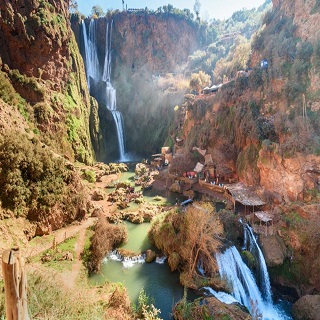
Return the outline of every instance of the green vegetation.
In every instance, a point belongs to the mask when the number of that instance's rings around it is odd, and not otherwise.
[[[27,106],[26,102],[17,92],[14,88],[8,76],[4,72],[0,71],[0,97],[2,100],[10,105],[15,106],[17,107],[19,111],[24,117],[27,121],[29,118],[29,114],[27,110]]]
[[[127,242],[127,231],[124,225],[115,225],[111,224],[106,221],[105,217],[101,216],[99,220],[94,229],[94,233],[91,239],[89,250],[86,250],[84,262],[89,273],[96,272],[100,271],[102,259],[113,249],[120,246],[123,243]]]
[[[89,182],[92,183],[96,182],[96,175],[94,171],[90,170],[85,170],[83,173],[83,178]]]
[[[76,193],[73,192],[77,190],[75,173],[67,169],[65,162],[61,157],[55,156],[36,139],[30,140],[26,135],[14,132],[8,132],[0,138],[0,179],[2,187],[0,191],[0,197],[3,207],[12,210],[16,216],[26,216],[31,220],[40,221],[46,217],[54,207],[61,209],[66,220],[75,217],[77,212],[77,208],[83,201],[81,190]],[[77,206],[73,205],[77,202]]]
[[[138,300],[138,304],[136,308],[134,308],[135,310],[135,317],[139,319],[144,319],[161,320],[161,317],[157,316],[161,313],[160,310],[155,308],[153,299],[148,296],[147,295],[144,290],[145,289],[142,289],[139,294]]]
[[[189,287],[195,287],[197,280],[196,264],[198,260],[207,261],[205,273],[209,278],[215,274],[217,266],[213,253],[217,251],[220,243],[218,239],[223,232],[223,228],[216,213],[214,208],[209,204],[203,204],[199,203],[196,207],[188,207],[182,215],[178,210],[174,209],[158,217],[153,223],[149,235],[149,240],[157,246],[162,252],[168,256],[168,262],[172,271],[177,269],[181,272],[180,277],[181,283]]]
[[[31,260],[34,262],[38,262],[42,261],[46,266],[57,271],[71,271],[72,269],[73,260],[75,256],[75,245],[78,237],[73,237],[68,239],[67,239],[55,247],[45,251],[40,255],[42,256],[37,256]]]
[[[249,40],[254,33],[260,26],[262,17],[271,7],[271,1],[267,0],[263,5],[256,9],[247,10],[245,9],[234,12],[232,16],[225,20],[215,20],[210,24],[202,22],[205,29],[205,37],[202,43],[207,49],[199,50],[189,57],[188,64],[186,68],[189,72],[194,73],[202,71],[210,75],[215,71],[213,83],[219,83],[225,75],[231,78],[235,76],[236,71],[243,70],[247,67],[247,62],[249,55],[250,47]]]

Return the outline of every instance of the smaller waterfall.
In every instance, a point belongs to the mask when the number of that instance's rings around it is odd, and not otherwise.
[[[243,261],[236,247],[232,246],[222,253],[218,253],[216,257],[220,275],[221,278],[224,279],[229,286],[232,296],[236,301],[247,307],[253,317],[265,320],[288,320],[293,318],[285,314],[281,307],[273,305],[270,282],[265,260],[261,250],[258,244],[251,228],[248,224],[243,223],[244,229],[244,241],[243,250],[249,250],[258,261],[260,290],[253,273]],[[215,291],[210,288],[204,288],[208,293],[213,295],[221,301],[226,303],[230,303],[234,302],[231,297],[227,294]]]
[[[107,255],[103,261],[106,262],[109,260],[117,261],[121,262],[124,268],[130,268],[137,264],[140,264],[145,263],[145,258],[146,258],[145,254],[139,254],[135,256],[130,257],[126,257],[122,255],[116,250],[114,250]]]
[[[222,254],[216,254],[217,261],[221,278],[226,280],[229,285],[230,285],[232,290],[232,294],[236,300],[247,307],[252,315],[258,310],[260,312],[264,311],[266,307],[264,303],[260,292],[253,275],[251,271],[243,261],[237,249],[234,246],[229,248]]]
[[[249,250],[256,258],[258,262],[259,266],[259,277],[258,282],[260,286],[259,286],[264,298],[268,303],[272,303],[271,289],[269,276],[265,260],[262,252],[253,233],[252,228],[247,224],[243,224],[244,230],[244,249]]]

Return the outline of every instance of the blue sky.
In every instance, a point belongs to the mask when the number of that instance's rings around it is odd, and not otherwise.
[[[265,2],[265,0],[200,0],[201,5],[200,16],[204,17],[207,11],[209,18],[215,18],[222,19],[230,17],[232,13],[243,8],[251,9],[259,6]],[[125,4],[129,8],[143,8],[147,7],[150,9],[156,9],[161,6],[171,4],[175,7],[182,9],[187,8],[193,12],[193,6],[196,0],[170,0],[166,1],[162,0],[154,0],[150,1],[144,0],[124,0]],[[86,15],[90,15],[92,7],[95,5],[101,6],[105,12],[109,9],[122,9],[122,0],[77,0],[79,11]]]

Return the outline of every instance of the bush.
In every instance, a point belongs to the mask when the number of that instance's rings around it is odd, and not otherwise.
[[[197,270],[196,265],[198,261],[203,261],[205,273],[210,277],[214,275],[217,270],[214,254],[217,251],[220,244],[219,238],[223,231],[223,228],[215,211],[211,205],[198,203],[198,207],[188,207],[183,215],[175,209],[158,219],[153,225],[149,233],[149,237],[152,241],[163,253],[167,255],[171,270],[179,269],[185,274],[181,277],[186,281],[193,281],[197,276]],[[191,286],[196,285],[190,282],[184,284]]]
[[[98,221],[95,227],[94,233],[91,239],[91,244],[89,250],[90,252],[87,258],[86,266],[89,273],[97,272],[100,271],[102,259],[113,249],[114,249],[123,243],[127,241],[127,231],[124,225],[115,225],[111,224],[106,221],[105,217],[101,216]]]
[[[0,194],[0,199],[4,208],[12,210],[16,216],[27,216],[30,220],[39,221],[45,218],[55,206],[55,210],[61,209],[65,218],[70,218],[76,215],[78,207],[82,205],[83,201],[81,188],[77,182],[76,174],[66,168],[63,157],[53,156],[52,152],[42,146],[38,140],[34,139],[30,140],[25,134],[14,132],[8,132],[0,138],[0,181],[1,185]]]
[[[96,175],[94,171],[90,170],[85,170],[83,174],[83,178],[89,182],[91,183],[95,183],[96,181]]]

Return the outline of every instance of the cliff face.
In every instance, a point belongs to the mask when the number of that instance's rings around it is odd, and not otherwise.
[[[147,69],[154,74],[176,72],[178,68],[186,61],[189,55],[199,47],[198,32],[197,27],[190,22],[173,16],[159,16],[155,14],[149,14],[145,13],[137,14],[131,14],[126,12],[122,12],[114,17],[114,40],[112,46],[117,56],[115,69],[119,65],[125,65],[132,70]]]
[[[307,0],[309,1],[299,0],[288,1],[282,0],[272,0],[274,8],[282,11],[288,16],[292,17],[295,24],[297,27],[296,35],[305,41],[314,41],[320,37],[320,31],[318,27],[320,21],[320,6],[317,0]]]
[[[251,71],[248,77],[239,77],[224,84],[216,95],[207,96],[203,95],[185,102],[186,113],[182,113],[178,122],[184,123],[182,134],[178,123],[176,127],[176,136],[185,141],[186,152],[195,146],[205,149],[210,153],[222,176],[226,178],[233,176],[246,184],[261,187],[260,192],[276,203],[300,200],[310,200],[310,194],[312,190],[319,192],[320,167],[319,146],[319,95],[317,89],[319,81],[319,63],[316,24],[320,16],[316,1],[298,1],[274,1],[274,9],[265,17],[265,27],[259,31],[253,42],[253,51],[250,61]],[[261,59],[267,59],[270,65],[265,69],[260,68]]]
[[[91,162],[93,158],[92,148],[88,129],[89,125],[90,103],[83,67],[83,63],[76,44],[74,36],[70,27],[67,2],[58,0],[43,1],[45,0],[17,1],[12,2],[7,0],[0,3],[1,16],[0,25],[0,58],[1,76],[7,80],[0,98],[10,105],[16,105],[7,93],[11,90],[16,91],[17,100],[21,101],[19,109],[29,121],[30,129],[39,134],[39,138],[58,152],[64,154],[71,159],[75,158],[81,161]]]
[[[157,152],[166,140],[168,130],[173,114],[173,107],[180,102],[186,89],[186,84],[179,70],[190,54],[199,47],[201,33],[197,24],[189,20],[172,15],[150,13],[144,12],[133,13],[125,12],[117,12],[95,20],[97,52],[100,66],[102,70],[105,60],[107,22],[111,43],[111,81],[113,86],[117,91],[117,108],[123,115],[125,131],[125,136],[127,151],[136,153],[142,156]],[[99,117],[104,124],[102,132],[107,145],[106,157],[101,159],[108,161],[117,157],[116,135],[114,121],[110,113],[105,106],[105,87],[102,83],[91,87],[91,93],[99,101]],[[82,29],[79,25],[79,21],[72,19],[72,26],[84,57],[84,51]],[[89,32],[88,22],[86,19],[87,33]]]

